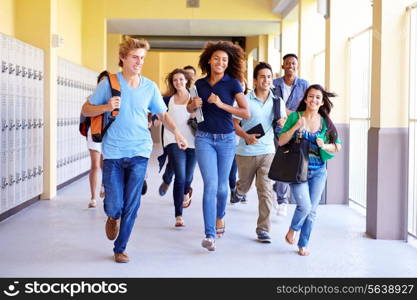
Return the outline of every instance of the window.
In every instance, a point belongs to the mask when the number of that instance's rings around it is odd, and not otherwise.
[[[364,208],[366,207],[367,179],[367,148],[368,132],[370,125],[370,86],[371,82],[370,78],[371,70],[371,39],[372,29],[368,28],[349,39],[350,68],[349,73],[349,78],[350,84],[349,88],[350,108],[350,117],[349,126],[350,130],[349,161],[349,196],[350,204],[354,203]]]
[[[410,97],[409,102],[409,164],[408,179],[409,177],[408,186],[408,230],[410,234],[417,236],[417,184],[416,186],[417,178],[417,7],[415,7],[411,9],[410,48],[410,83],[409,87],[410,89],[409,93]]]

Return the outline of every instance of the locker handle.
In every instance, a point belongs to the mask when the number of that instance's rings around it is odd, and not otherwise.
[[[22,73],[21,69],[19,65],[16,65],[16,76],[18,76]]]
[[[4,61],[2,61],[2,73],[4,73],[8,70],[8,66],[6,62]]]
[[[1,188],[4,189],[8,186],[8,184],[7,179],[3,177],[2,180]]]
[[[15,66],[11,63],[9,63],[9,74],[10,74],[14,73],[15,69],[13,66]]]

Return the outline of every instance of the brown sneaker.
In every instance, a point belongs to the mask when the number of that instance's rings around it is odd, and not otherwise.
[[[116,253],[115,252],[114,257],[115,262],[120,263],[125,263],[129,262],[129,258],[127,254],[128,253]]]
[[[118,219],[117,220],[110,217],[108,217],[105,227],[106,234],[109,240],[115,240],[119,232],[120,224],[120,218]]]

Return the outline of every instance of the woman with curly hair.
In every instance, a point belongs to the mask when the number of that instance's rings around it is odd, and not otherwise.
[[[309,253],[307,246],[316,216],[316,210],[321,198],[326,183],[327,173],[325,162],[334,156],[333,153],[341,150],[341,142],[338,138],[337,131],[329,116],[331,109],[333,105],[329,98],[337,96],[325,90],[322,86],[316,84],[308,87],[296,111],[291,113],[288,117],[282,130],[279,137],[279,146],[285,145],[299,133],[310,142],[308,161],[308,181],[301,183],[290,183],[291,194],[297,205],[292,220],[289,230],[284,239],[290,244],[295,244],[297,235],[299,232],[298,245],[298,254],[306,257]]]
[[[206,77],[197,80],[195,84],[199,96],[190,100],[187,106],[188,111],[192,112],[201,107],[204,120],[198,124],[198,128],[195,139],[196,155],[204,183],[203,208],[205,231],[205,237],[202,241],[202,246],[210,251],[215,251],[215,236],[220,237],[225,233],[225,223],[224,218],[228,192],[228,179],[235,153],[235,133],[232,118],[232,114],[245,119],[249,118],[250,114],[240,82],[243,81],[244,63],[244,51],[237,45],[224,41],[208,42],[200,55],[199,66]],[[233,106],[236,100],[238,106]]]

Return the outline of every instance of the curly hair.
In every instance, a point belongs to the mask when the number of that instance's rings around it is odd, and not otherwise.
[[[335,98],[336,94],[331,92],[327,92],[320,84],[314,84],[309,86],[305,92],[303,97],[296,111],[300,112],[306,110],[306,101],[309,91],[313,89],[320,91],[322,94],[323,105],[319,109],[318,113],[322,116],[326,123],[328,128],[326,134],[328,137],[330,143],[335,143],[337,139],[338,135],[337,131],[334,125],[329,116],[330,112],[333,107],[333,103],[332,103],[329,98],[334,96]]]
[[[199,66],[202,71],[202,75],[207,74],[209,77],[211,74],[211,68],[209,62],[212,56],[215,51],[223,51],[227,53],[229,61],[228,60],[228,65],[225,71],[228,75],[242,82],[244,78],[245,67],[244,58],[244,52],[240,46],[232,43],[228,41],[219,41],[217,42],[208,42],[205,46],[201,55],[199,59]]]
[[[176,93],[177,91],[173,83],[173,78],[175,74],[183,74],[186,80],[187,80],[186,87],[188,90],[191,86],[192,79],[191,77],[188,72],[187,72],[183,69],[176,68],[168,74],[165,80],[166,85],[167,87],[167,91],[162,95],[165,97],[170,97]]]

